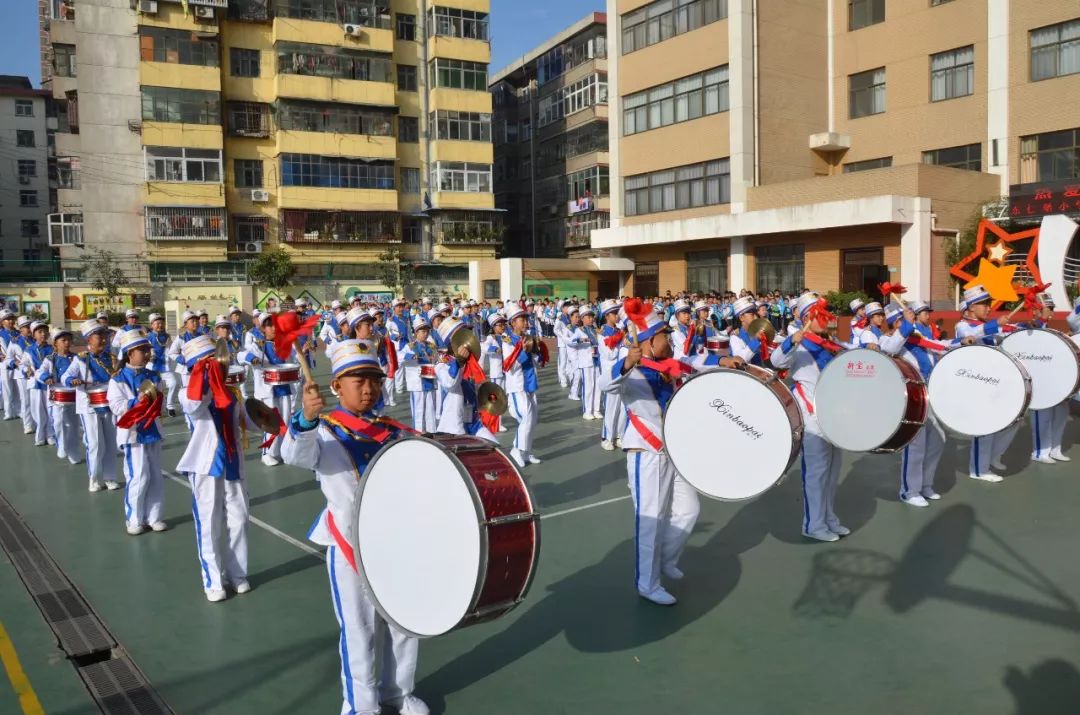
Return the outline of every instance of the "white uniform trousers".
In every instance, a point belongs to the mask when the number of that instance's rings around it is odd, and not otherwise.
[[[9,420],[13,420],[21,415],[20,393],[13,376],[14,372],[3,367],[0,367],[0,380],[2,380],[2,392],[4,419]]]
[[[621,438],[624,433],[628,419],[622,405],[621,396],[617,393],[602,393],[601,399],[604,418],[601,438],[605,441],[613,441]]]
[[[382,388],[382,394],[384,403],[388,406],[395,406],[396,402],[394,389],[394,385],[397,373],[395,373],[395,380],[384,380]]]
[[[833,507],[840,474],[842,451],[817,434],[808,431],[804,434],[802,446],[801,465],[803,500],[803,513],[802,528],[803,534],[827,531],[840,525]]]
[[[579,368],[578,370],[581,387],[581,400],[582,414],[600,414],[601,408],[601,393],[598,386],[599,368],[595,367]]]
[[[427,391],[409,391],[410,406],[414,429],[421,432],[434,433],[436,429],[435,401],[438,389]]]
[[[581,400],[583,396],[583,388],[582,370],[578,368],[569,368],[569,389],[568,398],[574,400]]]
[[[247,400],[249,395],[248,390],[248,384],[253,380],[251,365],[244,364],[243,366],[245,370],[244,378],[239,387],[242,399]]]
[[[116,428],[110,413],[93,412],[87,415],[80,415],[84,438],[84,445],[87,455],[87,469],[90,482],[100,484],[106,481],[115,481],[117,477]]]
[[[165,396],[165,410],[174,410],[178,409],[178,395],[180,384],[180,379],[176,372],[165,370],[160,373],[164,388]]]
[[[326,551],[333,609],[339,624],[339,650],[343,696],[342,715],[378,715],[381,710],[380,703],[413,693],[419,639],[407,635],[384,621],[366,595],[360,578],[336,546],[332,546]],[[381,671],[376,671],[377,659],[381,659]]]
[[[903,450],[901,463],[900,498],[904,499],[915,496],[926,496],[933,492],[933,483],[936,470],[944,450],[945,434],[934,416],[929,414],[925,424],[912,441]]]
[[[539,420],[537,394],[522,391],[508,393],[509,408],[508,412],[518,423],[513,446],[521,452],[526,457],[532,454],[533,432]]]
[[[664,568],[676,566],[699,515],[700,506],[697,492],[678,474],[666,453],[639,451],[627,451],[627,465],[629,482],[635,509],[635,585],[640,593],[647,593],[660,586],[660,578]]]
[[[18,396],[20,409],[19,413],[23,423],[24,431],[34,431],[35,427],[31,403],[30,392],[27,380],[15,380]]]
[[[560,385],[565,388],[569,384],[573,370],[570,365],[570,360],[569,349],[563,345],[561,340],[559,340],[557,354],[557,372]]]
[[[74,405],[60,405],[50,404],[49,409],[57,446],[57,455],[59,459],[68,459],[73,464],[80,462],[79,449],[79,425]]]
[[[147,526],[162,521],[162,515],[164,499],[164,480],[161,470],[161,442],[150,444],[123,444],[124,473],[126,478],[124,501],[125,522],[127,526]]]
[[[991,473],[990,462],[999,459],[1007,449],[1013,440],[1022,422],[1018,421],[1014,424],[996,433],[983,437],[976,437],[972,439],[969,462],[969,474],[980,476],[987,473]]]
[[[290,394],[285,396],[265,398],[261,401],[267,406],[273,409],[277,409],[282,420],[288,423],[292,413],[292,402],[293,398]],[[281,437],[277,437],[273,442],[271,446],[262,450],[262,455],[270,455],[280,460],[281,458],[281,446],[283,441]],[[264,434],[263,442],[270,438],[270,434]]]
[[[1066,421],[1069,415],[1068,400],[1049,408],[1031,411],[1032,442],[1033,448],[1032,458],[1043,458],[1054,455],[1061,455],[1062,442]]]
[[[248,545],[247,532],[249,517],[249,502],[245,484],[242,479],[232,480],[205,475],[190,475],[189,480],[192,490],[192,508],[200,570],[200,577],[204,590],[222,590],[225,584],[235,585],[247,579],[248,569]]]
[[[394,390],[399,394],[403,393],[406,389],[405,370],[399,366],[396,372],[393,380]]]
[[[445,395],[445,391],[441,388],[437,387],[434,391],[435,395],[435,417],[436,423],[441,419],[443,403]]]
[[[30,389],[30,405],[35,433],[35,444],[43,444],[50,440],[54,440],[55,436],[49,411],[48,394],[47,390],[37,389]]]

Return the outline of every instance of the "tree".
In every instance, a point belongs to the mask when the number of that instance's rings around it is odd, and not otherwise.
[[[380,281],[396,295],[402,294],[405,287],[413,283],[415,271],[412,265],[402,261],[400,251],[396,248],[390,248],[379,255],[376,267],[376,274]]]
[[[297,268],[292,264],[291,254],[279,245],[276,249],[261,253],[250,265],[248,269],[248,277],[258,286],[264,286],[270,289],[279,290],[289,286]]]
[[[111,308],[117,307],[116,299],[122,289],[130,285],[130,281],[122,268],[117,263],[115,254],[111,251],[100,248],[94,248],[86,259],[85,265],[87,274],[94,289],[105,293]]]

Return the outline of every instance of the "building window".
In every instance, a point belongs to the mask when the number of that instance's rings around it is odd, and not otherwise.
[[[500,279],[489,279],[482,281],[483,293],[483,300],[498,300],[501,298],[500,293]]]
[[[974,55],[973,46],[965,47],[931,55],[931,101],[938,101],[971,95],[974,89]]]
[[[623,131],[627,136],[679,122],[686,121],[729,110],[728,65],[720,67],[663,85],[629,95],[623,98]]]
[[[627,54],[644,48],[725,18],[728,16],[728,0],[657,0],[622,16],[622,53]]]
[[[886,88],[885,83],[885,68],[878,68],[849,76],[849,115],[852,119],[881,113],[885,111]]]
[[[370,211],[325,211],[283,210],[281,224],[284,229],[284,240],[289,243],[308,242],[389,243],[401,243],[401,219],[398,213]]]
[[[843,173],[851,173],[868,170],[883,168],[887,168],[892,166],[892,157],[890,156],[843,164]]]
[[[952,0],[930,0],[930,5],[933,6],[939,6],[945,4],[949,2],[952,2]]]
[[[626,216],[631,216],[730,203],[730,168],[729,159],[725,158],[707,162],[626,177],[624,181],[624,208]]]
[[[57,169],[58,189],[77,190],[81,188],[79,173],[79,157],[59,157],[57,160]]]
[[[57,76],[70,77],[77,77],[76,47],[72,44],[53,44],[53,66],[54,72]]]
[[[855,30],[885,21],[885,0],[848,0],[849,30]]]
[[[165,182],[221,183],[221,151],[175,147],[159,147],[149,146],[144,148],[146,163],[146,181]]]
[[[403,91],[417,91],[417,67],[408,65],[398,65],[397,70],[397,89]]]
[[[643,298],[650,298],[659,295],[659,266],[658,262],[636,262],[633,275],[633,284],[634,294]]]
[[[395,15],[395,31],[397,40],[406,41],[415,41],[415,15],[399,13]]]
[[[419,131],[418,118],[414,117],[398,116],[398,141],[402,143],[417,143],[419,140]]]
[[[239,48],[230,48],[230,70],[232,76],[256,78],[260,76],[260,54],[259,50]]]
[[[568,197],[570,201],[591,197],[600,197],[609,195],[609,168],[605,166],[595,166],[567,175]]]
[[[420,168],[412,168],[402,167],[400,170],[400,189],[402,193],[415,194],[420,194]]]
[[[49,236],[49,245],[56,247],[67,245],[83,245],[82,230],[82,214],[49,214],[48,218]],[[31,221],[34,233],[36,237],[38,229],[37,221]],[[23,229],[26,230],[28,221],[23,220]]]
[[[422,243],[423,233],[423,227],[421,221],[417,219],[403,219],[403,230],[402,242],[406,244],[418,245]]]
[[[1080,128],[1029,136],[1020,138],[1020,183],[1060,180],[1070,180],[1080,178]]]
[[[218,42],[216,38],[203,39],[191,31],[177,30],[147,26],[140,26],[140,56],[143,61],[147,61],[213,67],[217,67],[219,63],[219,55]]]
[[[431,170],[431,185],[441,192],[492,193],[492,166],[488,164],[436,161]]]
[[[559,89],[540,100],[538,106],[538,127],[544,127],[591,106],[601,104],[606,104],[608,96],[607,74],[597,73],[588,76],[568,86]]]
[[[728,252],[724,250],[704,251],[690,252],[686,253],[687,269],[687,289],[691,292],[702,294],[713,292],[722,293],[728,290]]]
[[[389,55],[321,46],[279,42],[275,44],[278,60],[278,72],[286,74],[313,76],[379,82],[392,82],[392,63]]]
[[[278,111],[279,129],[286,130],[317,132],[326,132],[378,136],[393,136],[393,111],[383,108],[333,103],[329,104],[288,100],[279,100]]]
[[[15,117],[30,117],[34,116],[34,101],[30,99],[15,99]]]
[[[859,248],[842,251],[841,288],[843,292],[854,292],[861,291],[874,296],[882,283],[889,280],[889,269],[884,263],[884,252],[882,248]]]
[[[1035,81],[1078,73],[1080,73],[1080,18],[1055,25],[1030,31],[1031,64],[1031,80]]]
[[[19,190],[19,203],[20,207],[38,207],[38,200],[37,191],[33,190]]]
[[[225,208],[185,207],[158,207],[146,206],[145,211],[145,231],[147,240],[205,240],[224,241],[228,239]]]
[[[436,58],[430,62],[430,76],[433,80],[433,87],[483,91],[487,91],[487,64],[441,58]]]
[[[923,163],[944,166],[973,171],[981,171],[981,143],[967,145],[923,152]]]
[[[35,135],[33,130],[16,130],[16,146],[20,147],[29,148],[35,147]]]
[[[467,112],[448,110],[436,110],[429,115],[430,124],[435,130],[435,140],[454,140],[491,142],[491,115],[486,113]]]
[[[246,102],[227,102],[228,131],[231,136],[252,137],[266,137],[270,135],[271,128],[270,113],[270,105],[262,103]]]
[[[342,24],[353,24],[380,29],[390,29],[391,23],[388,0],[274,0],[274,12],[275,16]]]
[[[177,88],[142,86],[142,116],[144,120],[201,124],[220,124],[220,101],[219,92],[181,89]]]
[[[23,219],[21,222],[21,237],[28,238],[38,237],[40,232],[40,224],[39,220],[33,219]]]
[[[805,284],[804,275],[805,264],[803,244],[787,245],[765,246],[755,248],[756,284],[759,291],[773,291],[778,290],[783,294],[797,295]]]
[[[232,221],[235,229],[235,237],[239,249],[244,250],[249,247],[248,244],[267,241],[268,231],[268,218],[264,216],[234,216]]]
[[[430,26],[430,32],[434,35],[487,41],[488,37],[488,13],[444,7],[433,7],[428,14]]]
[[[20,180],[24,178],[29,179],[37,176],[36,164],[36,160],[30,160],[18,159],[17,170]]]
[[[234,179],[236,187],[241,188],[263,188],[263,160],[238,159],[234,159]]]
[[[394,190],[395,186],[395,170],[393,161],[354,159],[339,157],[287,153],[281,155],[281,186],[299,186],[335,188]]]

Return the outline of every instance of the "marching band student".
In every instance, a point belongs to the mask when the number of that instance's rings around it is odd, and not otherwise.
[[[30,328],[33,340],[29,346],[23,350],[20,362],[22,369],[28,377],[27,380],[31,417],[35,432],[35,446],[54,445],[55,441],[48,403],[47,386],[36,377],[45,359],[52,353],[53,349],[48,340],[49,328],[44,322],[35,321]]]
[[[785,339],[779,348],[772,353],[770,360],[774,368],[790,370],[789,374],[795,385],[793,390],[805,424],[802,448],[802,483],[804,504],[802,526],[802,534],[808,538],[829,542],[850,534],[850,530],[841,524],[834,511],[834,500],[840,473],[842,450],[825,439],[818,426],[813,407],[816,384],[823,368],[844,348],[830,339],[827,326],[833,317],[828,311],[824,300],[811,293],[805,293],[797,299],[795,316],[803,322],[804,329]]]
[[[342,322],[341,317],[347,312],[342,309],[341,301],[334,300],[331,305],[332,314],[330,318],[324,321],[318,335],[320,341],[329,349],[330,344],[343,339],[341,328]]]
[[[14,326],[16,314],[8,310],[0,310],[0,392],[2,396],[5,422],[19,418],[21,407],[14,374],[15,370],[14,366],[9,366],[8,356],[11,350],[11,346],[18,334]]]
[[[599,336],[600,383],[604,382],[602,377],[609,374],[615,362],[624,358],[626,354],[625,333],[618,327],[621,304],[618,300],[608,300],[603,302],[600,309],[601,319],[604,323]],[[601,448],[607,451],[612,451],[621,445],[621,438],[627,422],[622,405],[621,397],[618,392],[602,391],[602,402],[603,424],[601,438]]]
[[[556,338],[558,354],[557,359],[557,370],[560,386],[566,388],[570,386],[572,375],[575,371],[571,366],[570,355],[570,349],[566,342],[566,337],[571,327],[571,322],[569,314],[569,302],[561,300],[556,304],[558,312],[553,325],[553,330]],[[576,389],[570,388],[570,399],[575,399]]]
[[[150,342],[141,331],[131,330],[122,332],[118,346],[123,367],[112,376],[108,388],[109,407],[116,422],[116,440],[123,451],[126,482],[124,503],[126,530],[129,535],[139,535],[149,528],[156,532],[164,531],[168,528],[162,517],[164,502],[164,480],[161,470],[161,446],[162,436],[159,426],[159,419],[163,397],[159,392],[154,395],[142,394],[140,388],[147,382],[159,390],[160,382],[158,375],[147,367],[151,352]]]
[[[153,312],[148,318],[151,330],[147,335],[151,348],[151,359],[149,367],[158,374],[162,382],[165,395],[165,407],[170,417],[175,417],[177,405],[177,394],[179,390],[180,380],[168,355],[171,344],[171,338],[165,330],[165,322],[163,316]]]
[[[580,311],[577,306],[568,306],[567,310],[568,324],[562,328],[563,333],[562,343],[567,354],[567,367],[569,378],[569,390],[568,399],[576,401],[581,400],[582,392],[582,374],[579,367],[577,355],[578,347],[576,340],[581,339],[578,332],[582,325]]]
[[[34,434],[36,429],[32,414],[31,401],[29,391],[29,376],[23,365],[24,353],[33,343],[31,332],[31,319],[26,315],[18,317],[15,326],[18,332],[11,340],[7,348],[5,364],[12,371],[18,397],[19,415],[22,419],[24,435]]]
[[[483,421],[478,409],[477,388],[483,379],[483,374],[475,376],[466,374],[472,367],[479,368],[466,344],[461,344],[453,354],[446,352],[436,366],[436,377],[440,388],[444,391],[442,412],[438,419],[437,431],[457,435],[472,435],[497,444],[496,438]],[[457,330],[469,330],[459,319],[447,318],[439,326],[439,338],[444,345],[451,345],[450,338]]]
[[[869,320],[869,326],[860,333],[860,346],[879,350],[891,355],[899,355],[905,344],[908,336],[914,329],[914,313],[909,313],[906,317],[903,310],[891,303],[887,312],[879,302],[872,302],[865,305],[866,315]],[[905,317],[905,326],[903,330],[898,329],[897,322],[901,317]]]
[[[394,344],[396,350],[399,356],[411,339],[409,320],[405,313],[406,301],[402,298],[395,298],[392,304],[392,313],[386,324],[388,337]],[[404,393],[406,377],[404,371],[398,369],[393,376],[393,388],[396,393]]]
[[[506,316],[499,312],[492,312],[487,319],[490,329],[481,346],[482,355],[486,360],[487,375],[491,381],[505,389],[505,383],[503,367],[503,352],[502,348],[503,340],[506,330]]]
[[[375,416],[372,410],[382,394],[383,373],[374,350],[362,341],[346,340],[333,350],[331,390],[339,397],[339,406],[326,416],[319,416],[325,405],[317,384],[306,385],[301,409],[291,418],[282,453],[290,465],[314,471],[328,503],[309,532],[309,540],[328,547],[327,558],[332,605],[341,630],[337,649],[341,659],[342,713],[376,714],[384,704],[396,708],[401,715],[426,715],[430,711],[424,702],[413,694],[419,641],[384,620],[374,606],[357,571],[357,556],[353,549],[356,482],[381,445],[400,435],[400,425]],[[381,674],[376,668],[376,652],[381,652]]]
[[[106,340],[106,348],[113,353],[118,352],[118,348],[113,346],[113,340],[117,331],[110,327],[108,315],[106,312],[98,312],[96,315],[97,322],[101,325],[106,328],[105,338]]]
[[[759,366],[763,366],[763,356],[760,335],[750,335],[748,331],[749,326],[756,319],[756,305],[753,299],[749,297],[743,297],[736,300],[732,306],[732,314],[739,327],[730,334],[729,347],[731,356],[740,358],[745,362]]]
[[[79,436],[74,404],[57,404],[48,404],[51,424],[57,447],[57,457],[62,460],[67,459],[73,466],[84,461],[78,455]],[[51,339],[54,351],[43,360],[35,376],[36,381],[47,387],[59,386],[62,378],[75,356],[70,352],[71,336],[69,330],[57,329],[52,332]]]
[[[134,330],[144,331],[143,327],[138,323],[139,314],[137,310],[133,309],[129,309],[125,311],[125,324],[119,327],[114,333],[111,340],[111,348],[114,353],[118,353],[120,346],[120,339],[124,333]]]
[[[71,363],[62,378],[63,386],[76,388],[76,411],[81,421],[87,455],[87,467],[90,492],[98,492],[105,488],[115,490],[121,488],[117,478],[117,431],[108,405],[91,405],[85,388],[107,386],[116,370],[113,355],[105,348],[109,344],[108,327],[93,319],[88,319],[81,324],[80,331],[87,342],[88,350],[79,354]]]
[[[436,431],[435,400],[437,389],[436,380],[422,376],[422,366],[434,367],[437,360],[437,353],[433,344],[429,341],[430,327],[426,318],[418,315],[413,321],[412,326],[414,339],[406,344],[402,351],[399,369],[405,376],[406,386],[410,396],[410,407],[413,420],[413,427],[417,432],[432,433]]]
[[[373,307],[368,310],[371,321],[367,326],[370,335],[362,335],[363,329],[358,330],[357,335],[358,339],[364,339],[372,341],[376,344],[380,362],[387,377],[383,384],[384,393],[382,406],[396,406],[396,398],[394,388],[394,381],[397,371],[397,365],[396,346],[388,337],[383,321],[384,315],[381,310]]]
[[[696,328],[692,323],[693,308],[691,304],[683,299],[677,299],[672,306],[672,317],[670,323],[672,330],[670,338],[672,344],[673,356],[677,359],[691,364],[695,356]]]
[[[850,321],[851,336],[850,341],[853,345],[861,345],[861,333],[868,327],[869,323],[867,318],[866,305],[861,299],[855,298],[849,303],[849,307],[852,312],[852,317]]]
[[[187,387],[189,368],[184,359],[182,352],[182,348],[185,343],[203,333],[200,324],[200,315],[186,310],[181,316],[181,320],[184,330],[170,344],[167,355],[176,366],[176,371],[180,374],[181,387]]]
[[[232,342],[235,346],[235,352],[239,352],[247,349],[246,330],[242,320],[243,315],[241,309],[236,306],[231,306],[228,312]],[[244,365],[245,373],[245,380],[241,382],[239,387],[242,399],[247,399],[248,395],[247,387],[251,372],[250,366]]]
[[[272,313],[262,313],[259,318],[259,337],[253,341],[248,351],[243,352],[238,356],[241,362],[252,366],[254,377],[254,397],[271,409],[276,409],[283,419],[292,412],[293,396],[293,386],[289,384],[279,385],[270,385],[265,383],[262,372],[258,367],[265,365],[279,365],[292,362],[297,362],[295,349],[290,349],[290,354],[283,358],[277,354],[274,344],[275,330]],[[281,456],[282,440],[274,439],[269,447],[263,449],[261,460],[264,465],[271,467],[281,464]],[[264,439],[269,440],[272,435],[266,434]]]
[[[437,360],[441,360],[442,355],[446,353],[448,348],[441,341],[438,328],[446,316],[436,308],[428,312],[428,321],[431,326],[430,336],[431,340],[435,346],[438,356]],[[438,384],[435,393],[435,418],[437,423],[442,414],[442,405],[445,392]]]
[[[993,320],[988,320],[991,304],[990,294],[980,285],[974,285],[965,290],[961,306],[963,318],[956,326],[955,334],[957,339],[966,342],[978,341],[983,344],[996,345],[994,336],[1008,329],[1006,315]],[[969,478],[993,483],[1001,482],[1003,478],[990,469],[1005,469],[1004,465],[1000,460],[1019,428],[1020,422],[1016,423],[994,434],[972,439],[969,466]]]
[[[298,342],[301,354],[297,357],[307,361],[309,367],[313,370],[316,368],[316,353],[318,346],[318,340],[310,335],[305,334],[298,337]],[[305,298],[300,298],[295,303],[296,309],[295,311],[302,323],[314,315],[314,311],[310,309],[310,302]],[[298,389],[301,389],[304,381],[304,373],[301,371]]]
[[[1031,411],[1032,440],[1033,446],[1032,461],[1050,464],[1071,461],[1062,451],[1062,443],[1065,426],[1069,413],[1068,398],[1057,405],[1049,408]],[[1033,327],[1046,328],[1053,317],[1054,303],[1049,294],[1043,294],[1038,297],[1041,304],[1040,314],[1033,322]]]
[[[209,324],[209,313],[204,309],[200,309],[196,311],[197,325],[197,330],[198,334],[209,335],[211,331]]]
[[[917,507],[929,506],[928,500],[937,500],[942,497],[932,488],[937,467],[944,450],[946,438],[944,431],[931,410],[923,427],[904,449],[901,462],[900,499],[907,504]],[[933,369],[947,345],[940,343],[931,323],[930,305],[924,301],[917,301],[911,309],[916,319],[911,331],[907,331],[906,342],[900,354],[902,358],[919,369],[924,381],[928,382]],[[907,326],[902,324],[900,331],[905,332]]]
[[[575,349],[574,357],[578,371],[578,381],[581,386],[582,418],[586,420],[604,419],[600,411],[600,391],[597,386],[599,366],[598,339],[594,326],[595,312],[591,306],[585,305],[578,311],[581,322],[569,335],[569,342]]]
[[[259,428],[251,419],[238,392],[225,386],[221,380],[224,367],[214,358],[215,345],[206,335],[184,344],[185,358],[192,367],[192,376],[181,398],[183,408],[194,426],[191,438],[178,464],[178,471],[188,474],[193,494],[192,508],[195,524],[201,583],[208,601],[221,602],[227,597],[226,588],[233,588],[238,595],[252,590],[248,578],[248,550],[247,533],[249,505],[245,482],[244,451],[248,430],[258,434]]]

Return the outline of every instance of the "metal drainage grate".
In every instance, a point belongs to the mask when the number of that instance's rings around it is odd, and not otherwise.
[[[0,493],[0,543],[57,639],[59,644],[82,679],[102,712],[108,715],[171,715],[172,711],[157,694],[138,668],[118,646],[111,634],[82,595],[64,574],[32,531],[4,495]]]

